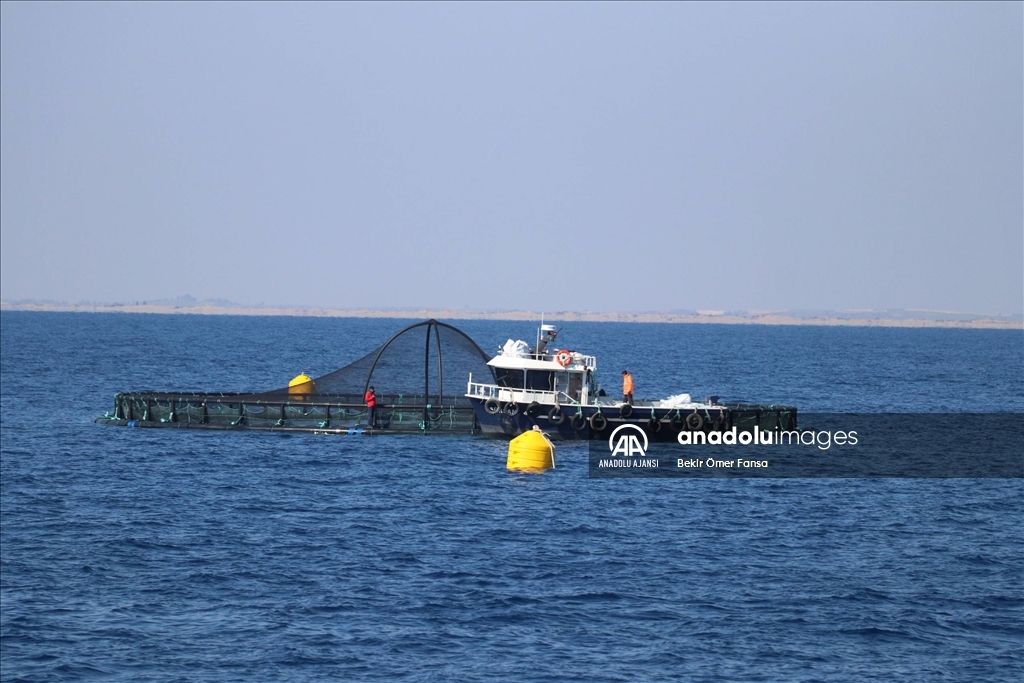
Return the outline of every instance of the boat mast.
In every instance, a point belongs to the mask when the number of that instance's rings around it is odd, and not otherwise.
[[[537,339],[534,351],[535,359],[541,359],[540,347],[541,335],[541,331],[543,327],[544,314],[542,311],[541,316],[541,324],[537,331]]]

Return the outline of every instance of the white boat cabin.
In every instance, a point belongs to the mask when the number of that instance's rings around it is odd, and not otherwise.
[[[494,370],[497,384],[473,382],[470,375],[467,396],[485,399],[494,398],[499,401],[527,405],[534,402],[544,405],[587,405],[593,402],[599,391],[594,374],[597,364],[596,357],[569,350],[547,347],[558,336],[555,326],[541,325],[536,346],[530,349],[527,342],[508,340],[488,363]]]

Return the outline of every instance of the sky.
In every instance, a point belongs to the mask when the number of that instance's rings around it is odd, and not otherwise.
[[[4,300],[131,302],[190,295],[247,304],[534,311],[845,310],[901,308],[1016,315],[1024,309],[1024,18],[1021,3],[687,3],[61,4],[2,2],[0,11],[0,292]]]

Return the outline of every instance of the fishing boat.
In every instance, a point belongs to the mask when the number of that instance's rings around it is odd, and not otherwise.
[[[542,324],[538,330],[536,342],[532,347],[522,340],[508,340],[488,362],[491,372],[482,383],[469,377],[466,396],[471,402],[482,434],[494,437],[513,437],[538,426],[552,438],[571,439],[605,438],[623,423],[641,428],[653,441],[675,441],[681,431],[726,431],[736,427],[738,431],[797,429],[797,407],[745,402],[720,401],[717,395],[695,402],[688,394],[682,393],[663,399],[634,399],[609,397],[596,381],[597,358],[577,351],[553,346],[558,334],[556,326]]]

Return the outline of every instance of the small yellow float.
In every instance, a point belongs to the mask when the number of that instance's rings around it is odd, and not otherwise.
[[[308,395],[315,392],[315,383],[312,378],[305,373],[301,373],[289,381],[288,388],[289,394]]]

